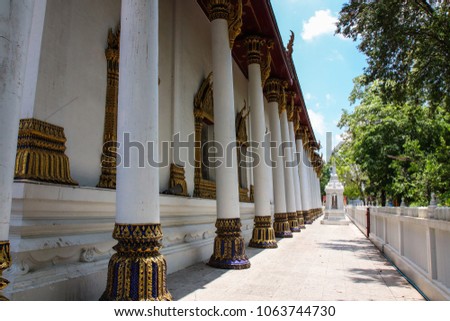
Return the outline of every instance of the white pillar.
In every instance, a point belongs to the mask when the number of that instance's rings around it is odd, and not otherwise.
[[[160,223],[159,186],[159,169],[149,164],[149,155],[136,147],[125,146],[126,141],[136,142],[147,148],[147,142],[154,143],[153,159],[158,160],[157,154],[158,134],[158,16],[158,0],[141,1],[137,0],[124,0],[122,4],[120,51],[118,110],[118,138],[120,145],[118,150],[122,160],[117,169],[117,205],[116,222],[133,224]],[[127,153],[131,159],[128,167],[124,162]],[[139,158],[144,159],[144,168],[140,167]],[[124,135],[129,135],[129,140],[124,138]]]
[[[166,261],[159,251],[162,239],[162,232],[160,222],[159,189],[159,170],[150,160],[158,160],[158,38],[158,0],[122,0],[121,16],[120,67],[118,106],[118,133],[120,162],[117,169],[116,210],[116,223],[114,229],[113,236],[119,243],[113,248],[118,252],[112,256],[109,263],[107,286],[101,300],[172,300],[166,285]]]
[[[11,265],[9,233],[12,199],[12,193],[18,134],[24,77],[26,67],[26,58],[28,54],[31,22],[35,5],[35,0],[26,0],[22,1],[0,1],[0,291],[4,289],[8,283],[2,276],[3,271]],[[0,300],[8,300],[0,293]]]
[[[285,163],[283,163],[284,170],[285,184],[285,188],[286,206],[288,215],[288,219],[290,224],[290,228],[292,232],[299,232],[300,230],[298,226],[295,192],[293,173],[292,162],[293,161],[292,156],[292,145],[288,146],[291,144],[289,128],[286,108],[286,104],[284,101],[284,105],[282,108],[280,119],[281,123],[282,141],[287,144],[284,149],[284,159]]]
[[[301,197],[301,190],[299,174],[299,164],[297,163],[299,159],[297,152],[296,141],[295,136],[294,123],[289,121],[290,140],[292,144],[292,154],[293,154],[292,158],[296,165],[292,169],[292,176],[294,180],[294,187],[296,207],[297,219],[300,228],[304,228],[303,209]]]
[[[39,72],[41,51],[47,2],[47,0],[40,0],[35,2],[34,6],[29,44],[29,48],[26,59],[26,66],[27,66],[24,77],[24,82],[23,97],[21,105],[21,118],[32,118],[34,114],[36,91]]]
[[[216,189],[217,211],[216,231],[217,235],[215,239],[214,252],[208,264],[214,267],[230,269],[242,269],[250,267],[250,263],[245,253],[245,242],[241,235],[241,231],[237,156],[235,148],[230,149],[229,147],[236,144],[235,116],[232,65],[232,56],[230,47],[229,26],[228,20],[230,14],[229,10],[231,5],[229,0],[209,0],[209,8],[211,24],[212,48],[213,85],[214,115],[214,140],[223,148],[224,154],[223,159],[217,158],[221,163],[216,169]],[[232,238],[228,237],[231,229],[234,234]]]
[[[279,112],[279,103],[281,87],[281,82],[277,79],[270,79],[266,81],[265,94],[269,103],[268,106],[269,117],[271,136],[271,142],[275,143],[275,148],[271,148],[271,155],[274,166],[272,171],[273,175],[273,180],[275,216],[275,221],[274,226],[276,237],[292,237],[289,224],[286,203],[285,191],[284,163],[282,155],[278,152],[282,141],[282,137]]]
[[[217,120],[214,125],[215,141],[223,147],[226,154],[228,146],[236,141],[234,97],[232,67],[232,57],[229,45],[228,27],[228,23],[226,19],[215,19],[211,21],[212,37],[213,84],[214,114],[214,118]],[[235,148],[233,148],[230,155],[226,155],[231,166],[226,166],[225,158],[222,164],[216,170],[216,182],[217,214],[218,218],[223,219],[240,217],[238,188],[237,157]]]
[[[265,151],[263,146],[266,126],[264,112],[264,100],[261,76],[261,48],[265,42],[259,37],[250,37],[246,39],[248,55],[248,71],[249,79],[248,90],[249,88],[251,130],[252,144],[259,144],[253,150],[259,158],[259,163],[253,167],[254,181],[255,225],[249,246],[261,248],[277,248],[274,230],[272,227],[272,221],[269,190],[266,185],[271,184],[268,165],[265,161]]]
[[[307,180],[307,174],[306,159],[306,155],[303,146],[303,142],[301,138],[296,140],[297,150],[300,158],[300,162],[298,166],[298,173],[300,181],[300,187],[302,207],[302,213],[304,220],[305,224],[307,220],[307,212],[309,209],[309,205],[308,190],[309,186]]]

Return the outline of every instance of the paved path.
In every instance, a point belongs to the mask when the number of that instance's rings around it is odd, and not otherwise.
[[[384,300],[424,300],[422,296],[412,287],[364,236],[354,225],[344,226],[320,225],[320,218],[311,225],[307,225],[307,229],[295,235],[293,239],[280,239],[278,249],[269,249],[265,250],[246,248],[252,265],[249,270],[225,270],[215,269],[201,263],[172,274],[168,277],[168,287],[175,300],[199,300],[203,301],[248,300],[252,301],[267,300],[287,301],[306,300]]]

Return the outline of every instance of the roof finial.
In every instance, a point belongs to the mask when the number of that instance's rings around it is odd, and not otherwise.
[[[287,46],[287,55],[290,57],[292,57],[293,50],[293,46],[295,37],[294,32],[291,30],[290,29],[291,34],[290,39]]]

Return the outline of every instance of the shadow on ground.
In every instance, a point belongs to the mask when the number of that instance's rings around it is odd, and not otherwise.
[[[207,265],[207,261],[193,265],[180,271],[175,272],[171,274],[167,281],[169,291],[172,295],[174,300],[177,300],[199,289],[204,289],[207,284],[219,278],[231,270],[214,268]],[[246,247],[246,253],[251,263],[251,258],[257,255],[264,251],[269,251],[273,249],[259,249]]]

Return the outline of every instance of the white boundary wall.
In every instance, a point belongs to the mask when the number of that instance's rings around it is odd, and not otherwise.
[[[369,239],[426,295],[432,300],[450,300],[450,208],[438,208],[434,206],[419,208],[395,207],[370,207],[370,230]],[[367,207],[348,206],[346,210],[348,216],[365,235],[367,230]]]

